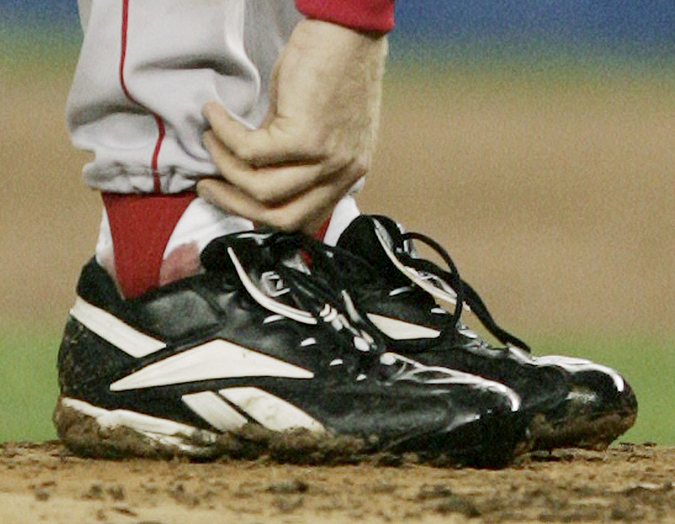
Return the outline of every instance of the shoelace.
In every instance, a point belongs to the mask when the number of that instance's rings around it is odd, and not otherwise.
[[[309,260],[312,268],[324,276],[322,279],[281,263],[277,268],[279,275],[297,288],[301,286],[308,289],[313,297],[319,297],[340,311],[350,322],[344,326],[350,334],[371,339],[374,345],[369,350],[361,353],[361,365],[371,369],[376,369],[387,378],[402,377],[412,381],[421,380],[427,382],[434,377],[444,382],[448,381],[447,369],[422,365],[410,359],[386,351],[386,342],[380,332],[368,318],[367,313],[352,299],[353,291],[349,290],[354,286],[343,274],[335,260],[336,256],[350,257],[355,264],[364,264],[363,259],[337,247],[329,246],[309,236],[298,234],[277,233],[272,242],[277,249],[276,260],[283,260],[285,253],[293,254],[301,250]],[[449,380],[459,383],[471,383],[473,378],[465,374],[458,373]],[[444,257],[451,267],[455,267],[449,255],[444,252]],[[456,314],[461,314],[461,303]],[[319,313],[316,318],[326,319]]]
[[[456,372],[449,374],[447,369],[433,366],[426,366],[398,354],[389,352],[386,336],[370,321],[366,313],[352,297],[353,293],[351,279],[346,278],[335,259],[340,256],[349,258],[356,265],[369,265],[363,259],[345,250],[327,245],[311,237],[299,233],[291,234],[270,230],[269,234],[260,236],[263,240],[257,244],[268,249],[271,257],[267,262],[290,290],[299,306],[316,320],[317,325],[327,330],[331,338],[345,354],[356,355],[356,381],[368,377],[384,380],[399,380],[476,385],[476,377],[465,373]],[[302,253],[310,260],[311,270],[295,268],[288,260]],[[209,255],[212,263],[204,265],[214,269],[224,267],[216,261],[222,260],[224,253],[217,249]],[[452,269],[454,265],[448,254],[444,252],[444,256]],[[457,319],[462,310],[461,305],[456,309]],[[424,266],[431,263],[418,260]],[[227,249],[228,240],[223,245]],[[454,328],[447,333],[455,333]]]
[[[452,340],[457,334],[465,303],[489,333],[506,346],[514,346],[531,353],[529,346],[524,342],[498,325],[492,316],[484,302],[476,291],[465,281],[461,277],[456,265],[446,250],[434,240],[422,233],[393,231],[385,227],[393,244],[393,252],[401,264],[422,274],[431,275],[445,284],[454,291],[454,309],[441,331],[440,337],[448,337]],[[342,267],[350,267],[350,273],[358,272],[360,267],[365,273],[372,275],[376,270],[363,258],[345,249],[327,246],[326,249],[335,257],[343,259]],[[433,262],[417,256],[412,244],[415,240],[424,243],[441,257],[448,269],[443,269]],[[398,268],[409,279],[414,282],[406,272]],[[377,220],[376,216],[371,220]]]
[[[435,251],[448,265],[449,271],[443,270],[430,261],[423,259],[416,258],[405,250],[396,254],[405,258],[402,262],[407,266],[432,274],[446,282],[455,292],[456,299],[455,308],[449,322],[454,327],[458,327],[464,304],[468,306],[485,328],[503,344],[515,346],[528,352],[532,351],[527,344],[498,325],[478,293],[465,281],[461,278],[456,266],[445,249],[432,239],[424,234],[412,232],[401,233],[402,241],[419,240]]]
[[[356,355],[357,379],[375,375],[379,378],[390,378],[410,371],[411,365],[404,359],[392,359],[386,351],[385,343],[379,332],[373,329],[365,314],[354,302],[334,261],[327,252],[323,243],[303,234],[278,232],[267,228],[262,228],[256,231],[262,241],[257,244],[269,253],[270,257],[266,264],[269,269],[277,274],[285,287],[289,289],[294,300],[303,312],[309,313],[316,320],[316,325],[327,330],[329,338],[337,344],[343,353]],[[309,271],[301,265],[288,263],[303,252],[311,261],[311,267]],[[320,271],[314,271],[314,267],[320,267]],[[208,256],[214,259],[214,252]],[[224,246],[230,243],[225,239]]]
[[[298,293],[296,297],[304,308],[314,315],[317,321],[326,321],[325,305],[320,312],[316,310],[317,299],[334,309],[336,314],[344,320],[344,328],[356,336],[363,336],[372,345],[370,349],[375,351],[378,346],[374,337],[364,330],[369,326],[366,315],[356,304],[348,290],[348,286],[338,269],[333,259],[327,254],[326,245],[315,239],[306,235],[300,234],[277,233],[270,238],[271,247],[278,262],[275,266],[276,271],[284,281],[298,289],[308,291],[304,293]],[[310,261],[313,271],[307,272],[284,263],[283,260],[299,253],[305,254]],[[314,269],[318,269],[324,277],[319,277]],[[311,296],[313,300],[306,300]]]

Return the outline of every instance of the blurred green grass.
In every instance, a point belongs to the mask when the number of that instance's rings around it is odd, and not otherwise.
[[[61,335],[58,328],[44,327],[27,322],[24,324],[14,323],[8,324],[0,324],[0,353],[2,365],[0,367],[0,442],[11,440],[28,441],[41,441],[55,438],[55,432],[51,423],[51,415],[58,392],[56,368],[56,358]]]
[[[58,392],[56,369],[56,360],[61,334],[58,328],[13,323],[2,327],[2,337],[0,341],[0,353],[2,360],[0,371],[0,442],[13,440],[26,441],[41,441],[56,438],[51,422],[51,414]],[[639,400],[639,413],[636,426],[618,440],[640,443],[649,441],[664,445],[675,445],[675,427],[671,424],[672,402],[667,386],[671,381],[670,370],[675,369],[675,354],[672,350],[675,341],[642,338],[613,340],[609,338],[575,334],[564,338],[535,340],[536,354],[563,354],[591,359],[619,370],[634,388]]]

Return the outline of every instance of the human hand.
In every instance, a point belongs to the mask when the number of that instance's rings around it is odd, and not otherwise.
[[[223,178],[202,179],[197,185],[198,194],[216,206],[254,221],[289,231],[302,230],[312,234],[329,215],[334,206],[369,169],[375,147],[387,44],[385,35],[364,33],[319,20],[302,20],[295,28],[275,67],[271,83],[269,112],[260,129],[250,130],[232,118],[223,106],[214,102],[207,103],[202,109],[212,128],[203,135],[204,143]]]

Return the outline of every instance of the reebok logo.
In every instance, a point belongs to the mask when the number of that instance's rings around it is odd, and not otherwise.
[[[310,379],[314,376],[312,372],[302,368],[227,341],[218,339],[206,343],[147,366],[111,384],[110,391],[121,391],[179,384],[199,381],[261,376],[303,379]]]
[[[290,291],[285,285],[282,279],[276,272],[266,271],[260,276],[260,285],[262,290],[270,297],[278,297],[287,293]]]

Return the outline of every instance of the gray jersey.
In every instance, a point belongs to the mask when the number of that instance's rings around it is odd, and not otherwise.
[[[191,189],[199,176],[216,174],[216,169],[201,142],[201,135],[208,125],[200,112],[203,104],[211,100],[220,102],[240,121],[250,127],[259,126],[268,108],[267,92],[271,71],[279,53],[301,16],[291,0],[79,0],[84,39],[67,107],[68,126],[75,147],[94,152],[94,160],[84,167],[85,182],[93,188],[111,192],[156,192],[173,193]]]

